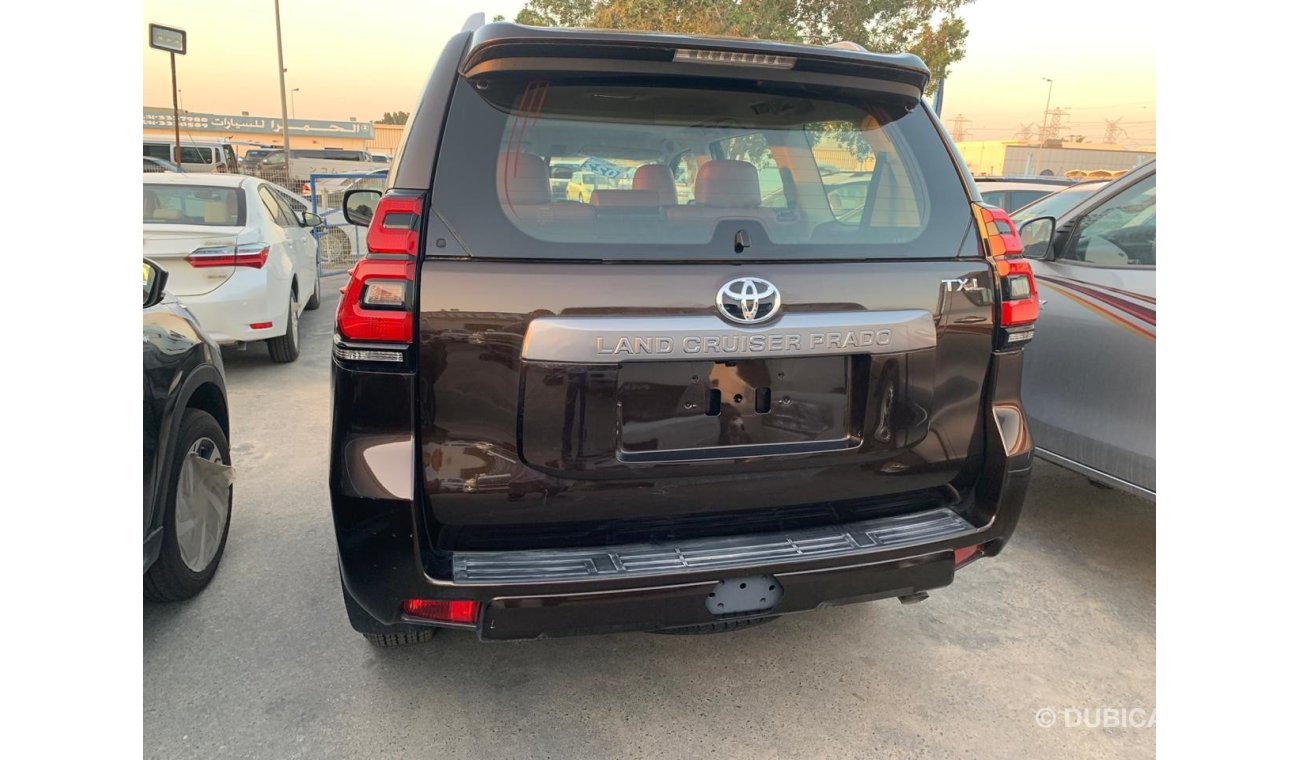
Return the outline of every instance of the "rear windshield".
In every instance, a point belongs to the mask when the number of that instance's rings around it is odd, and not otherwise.
[[[747,258],[943,258],[955,256],[971,218],[960,176],[923,107],[894,96],[860,89],[699,78],[554,76],[548,79],[502,75],[457,82],[434,183],[434,208],[476,257],[634,258],[734,257],[742,243]]]
[[[197,225],[210,226],[243,226],[245,222],[245,205],[243,193],[239,188],[180,185],[155,185],[145,184],[143,190],[143,223],[148,224]]]

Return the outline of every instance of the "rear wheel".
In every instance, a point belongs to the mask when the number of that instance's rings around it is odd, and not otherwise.
[[[374,646],[382,648],[392,648],[430,641],[437,634],[438,628],[405,624],[387,625],[375,619],[353,598],[340,578],[345,607],[350,623],[354,629],[360,633]]]
[[[317,257],[317,265],[316,269],[314,290],[305,305],[305,310],[315,310],[319,308],[320,304],[320,279],[319,254]]]
[[[296,300],[297,296],[296,291],[291,291],[289,302],[288,324],[285,334],[267,341],[268,348],[273,361],[279,363],[286,363],[295,361],[299,355],[299,317]]]
[[[193,597],[211,581],[223,555],[229,528],[232,488],[228,490],[225,500],[207,498],[198,491],[200,465],[190,455],[219,464],[230,464],[229,444],[218,422],[208,413],[194,409],[184,410],[170,472],[163,516],[163,540],[159,558],[144,576],[144,596],[151,601],[177,601]]]
[[[426,642],[432,640],[437,631],[435,627],[408,633],[376,634],[363,634],[366,640],[376,647],[385,648],[391,648]]]

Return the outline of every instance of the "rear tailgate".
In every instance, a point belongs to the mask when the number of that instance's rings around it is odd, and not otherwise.
[[[428,261],[420,274],[421,435],[426,496],[438,522],[447,525],[617,519],[810,504],[943,486],[956,478],[965,460],[980,452],[980,398],[992,344],[992,309],[984,289],[949,293],[941,281],[965,279],[987,287],[991,274],[982,262],[771,264],[744,269],[780,286],[786,315],[761,328],[747,328],[743,343],[727,339],[729,328],[708,305],[719,287],[738,273],[726,265],[606,265]],[[587,334],[578,347],[545,336],[557,318],[619,325],[635,314],[636,332]],[[881,324],[894,326],[893,346],[844,346],[854,332],[882,332]],[[650,351],[680,349],[684,341],[707,345],[716,337],[717,350],[693,359],[675,353],[663,360]],[[828,343],[843,349],[817,357],[789,348],[794,334],[802,347]],[[619,354],[601,355],[619,345],[620,336],[629,339]],[[741,354],[739,348],[759,342],[764,350]],[[722,409],[709,409],[713,390]]]
[[[489,544],[512,527],[538,546],[564,525],[576,526],[569,544],[608,539],[621,525],[660,520],[669,532],[699,517],[917,496],[917,510],[970,484],[983,445],[980,406],[993,345],[993,273],[979,250],[966,188],[929,113],[899,81],[862,80],[863,89],[819,83],[815,72],[775,81],[730,80],[694,63],[689,77],[473,70],[456,85],[438,162],[418,286],[418,421],[427,514],[444,548]],[[582,204],[552,198],[548,156],[580,157],[585,171],[603,172],[613,184]],[[826,191],[837,166],[867,183],[861,209],[834,207]],[[724,292],[753,295],[779,290],[779,300],[729,313]]]

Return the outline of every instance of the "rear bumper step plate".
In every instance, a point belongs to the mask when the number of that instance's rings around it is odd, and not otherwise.
[[[494,585],[515,583],[620,578],[639,578],[691,572],[765,566],[806,560],[871,558],[871,554],[955,538],[978,529],[946,506],[916,513],[794,531],[714,538],[691,539],[674,542],[634,544],[615,547],[509,551],[458,552],[453,555],[453,582],[459,585]]]

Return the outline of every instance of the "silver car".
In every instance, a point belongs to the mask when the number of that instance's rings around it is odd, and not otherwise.
[[[1156,468],[1155,382],[1156,374],[1156,166],[1151,161],[1056,217],[1044,216],[1023,222],[1020,228],[1026,256],[1031,259],[1042,305],[1033,346],[1024,354],[1023,397],[1039,455],[1098,481],[1154,500]]]

